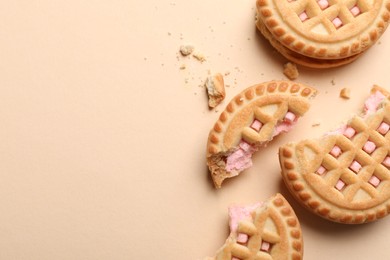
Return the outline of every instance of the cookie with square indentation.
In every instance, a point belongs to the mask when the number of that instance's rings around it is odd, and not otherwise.
[[[282,171],[282,175],[285,183],[296,199],[312,212],[331,221],[343,223],[354,224],[369,222],[388,215],[390,208],[390,110],[389,92],[377,86],[373,86],[370,97],[366,100],[363,114],[355,116],[337,130],[330,132],[317,139],[310,139],[284,145],[279,149],[279,159]]]
[[[317,92],[314,88],[301,84],[289,81],[273,81],[261,84],[247,88],[231,100],[224,111],[220,114],[219,118],[209,133],[207,144],[207,162],[215,187],[219,189],[224,180],[235,176],[252,165],[251,157],[260,147],[264,146],[276,136],[281,133],[289,131],[297,121],[299,117],[303,116],[310,106],[309,101]]]
[[[293,209],[284,197],[280,193],[263,203],[257,203],[253,205],[244,207],[238,206],[233,206],[229,208],[230,223],[230,234],[224,245],[218,250],[215,257],[207,258],[207,260],[225,260],[276,259],[286,259],[300,260],[303,256],[303,239],[300,224]]]
[[[257,0],[257,14],[256,25],[259,30],[281,54],[291,61],[308,67],[321,68],[337,67],[354,61],[377,41],[387,28],[390,17],[390,0],[377,0],[371,1],[361,0]]]

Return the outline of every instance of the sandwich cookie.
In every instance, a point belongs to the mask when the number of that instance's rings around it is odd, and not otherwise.
[[[388,215],[390,211],[390,110],[389,92],[377,86],[373,86],[371,95],[365,103],[363,115],[355,116],[337,130],[327,133],[319,139],[310,139],[284,145],[279,149],[279,159],[285,184],[297,200],[308,209],[314,213],[331,221],[350,224],[356,224],[370,222]]]
[[[387,28],[390,17],[390,0],[306,0],[256,0],[257,14],[256,25],[258,29],[277,51],[294,63],[313,68],[327,68],[336,67],[350,63],[359,57],[377,41]]]
[[[216,188],[220,188],[224,180],[238,175],[244,170],[252,166],[252,154],[256,152],[259,148],[264,146],[276,136],[281,133],[290,131],[297,121],[299,117],[303,116],[310,106],[309,102],[310,98],[314,97],[317,91],[313,88],[305,85],[289,81],[272,81],[266,83],[255,85],[246,89],[231,100],[224,111],[220,114],[219,118],[209,133],[207,144],[207,163],[214,184]]]
[[[250,260],[255,259],[274,260],[300,260],[303,256],[303,239],[300,224],[292,208],[284,197],[280,194],[277,194],[264,203],[258,203],[250,206],[242,207],[237,206],[229,208],[230,226],[230,234],[224,245],[218,250],[215,257],[206,258],[205,260]]]

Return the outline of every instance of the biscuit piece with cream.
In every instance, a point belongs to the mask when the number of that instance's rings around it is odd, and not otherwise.
[[[311,139],[285,145],[280,148],[279,155],[283,178],[287,186],[297,200],[312,212],[331,221],[350,224],[358,224],[373,221],[389,214],[390,208],[390,110],[389,92],[377,86],[373,86],[371,95],[364,104],[364,113],[360,116],[355,116],[337,130],[327,133],[319,139]]]
[[[229,208],[230,226],[230,234],[224,245],[218,250],[215,257],[207,258],[207,260],[238,260],[261,259],[287,259],[300,260],[303,256],[303,242],[302,233],[299,222],[292,208],[284,197],[280,194],[277,194],[264,203],[257,203],[253,205],[244,207],[237,206]]]
[[[209,134],[207,145],[207,162],[215,187],[220,188],[223,181],[228,178],[236,176],[244,170],[252,166],[252,154],[256,152],[259,148],[264,146],[276,136],[281,133],[290,131],[299,118],[305,114],[309,108],[309,99],[315,96],[316,90],[305,85],[289,81],[272,81],[266,83],[260,84],[247,88],[230,101],[226,108],[222,113]]]

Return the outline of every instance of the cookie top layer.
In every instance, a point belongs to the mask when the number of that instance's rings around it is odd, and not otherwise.
[[[369,222],[385,216],[390,212],[390,101],[385,97],[376,111],[364,117],[355,116],[343,127],[336,132],[328,134],[320,139],[305,140],[297,143],[292,143],[282,146],[279,153],[280,162],[284,181],[295,196],[302,204],[315,213],[332,221],[351,224]]]
[[[390,0],[304,0],[257,0],[257,15],[258,23],[263,23],[268,29],[276,40],[288,48],[296,52],[309,57],[324,59],[338,59],[347,57],[361,53],[372,45],[383,33],[387,27],[390,17]]]
[[[281,194],[277,194],[254,211],[253,210],[251,219],[240,221],[236,232],[232,232],[221,249],[218,250],[216,257],[207,259],[221,260],[232,259],[248,260],[251,259],[287,259],[300,260],[303,256],[303,241],[302,234],[299,222],[292,208],[287,201]]]

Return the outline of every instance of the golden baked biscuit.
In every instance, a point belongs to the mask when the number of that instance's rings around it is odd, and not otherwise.
[[[365,101],[364,113],[360,116],[355,116],[337,130],[327,133],[322,138],[305,140],[284,145],[280,148],[279,156],[283,179],[289,189],[296,199],[308,209],[318,215],[332,221],[351,224],[370,222],[388,215],[390,208],[390,112],[389,92],[374,85],[371,96]]]
[[[207,162],[215,187],[220,188],[222,183],[226,178],[230,178],[235,176],[252,165],[251,157],[260,147],[264,146],[278,134],[289,131],[297,121],[309,108],[309,99],[313,97],[316,93],[315,89],[305,85],[289,81],[272,81],[266,83],[260,84],[247,88],[235,97],[230,102],[222,113],[209,134],[207,144]]]
[[[292,208],[284,197],[280,194],[277,194],[266,202],[244,207],[232,207],[229,209],[231,233],[223,246],[217,252],[215,257],[205,258],[208,260],[250,260],[255,259],[274,260],[300,260],[303,256],[303,239],[300,224]]]
[[[354,61],[377,41],[387,28],[390,17],[390,0],[306,0],[256,0],[257,16],[256,25],[259,30],[281,54],[293,62],[304,66],[316,68],[327,68],[340,66]]]

